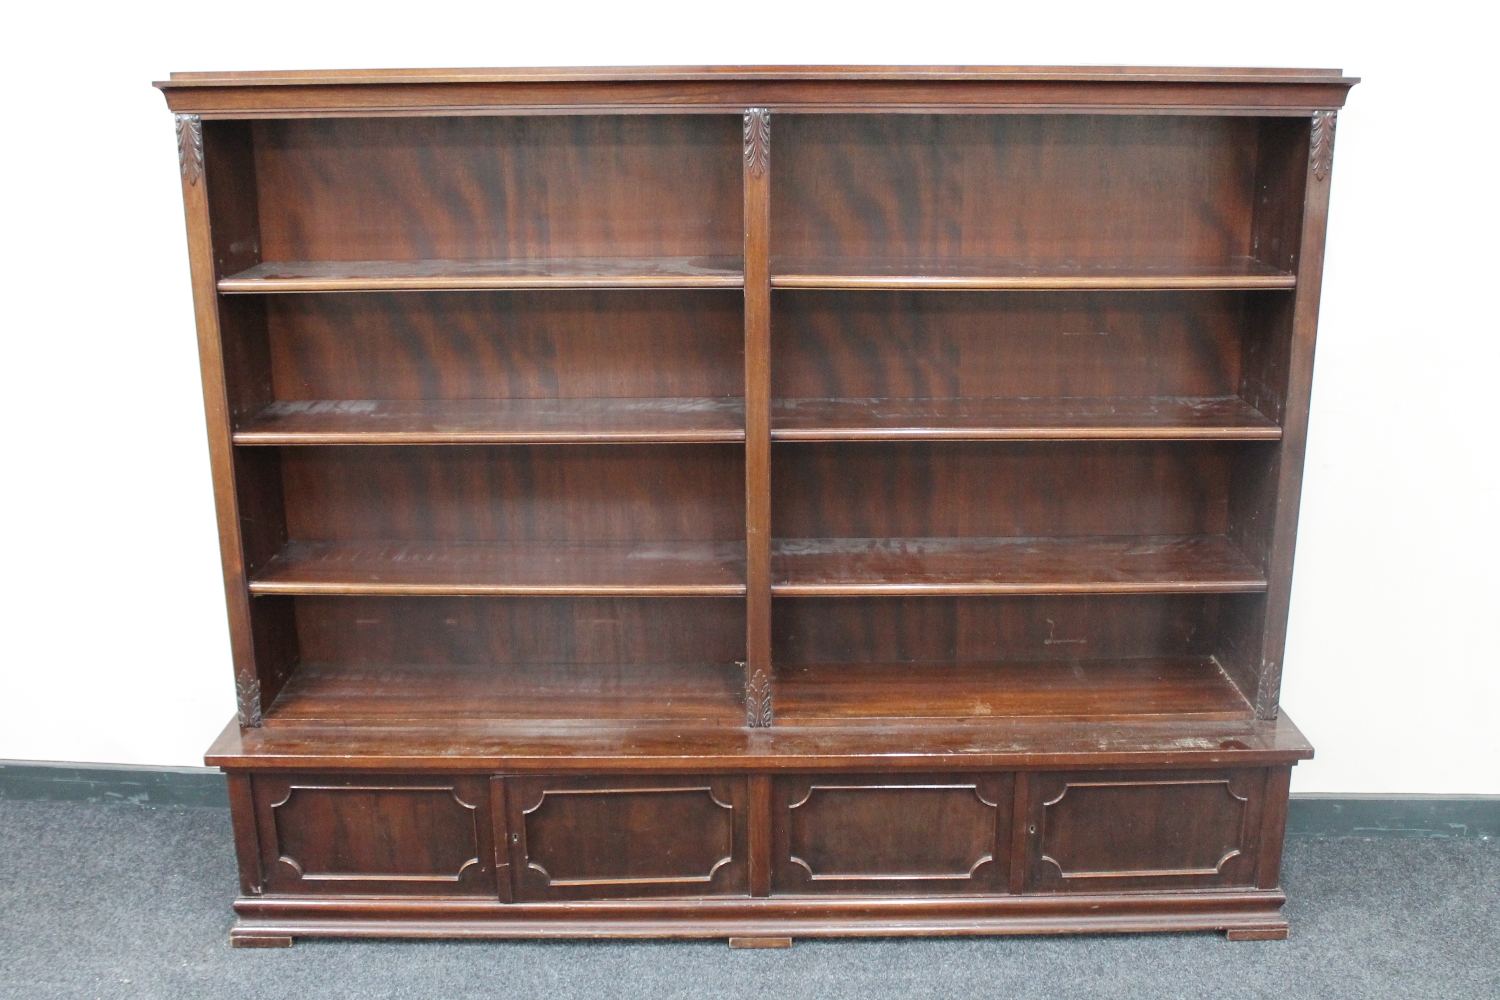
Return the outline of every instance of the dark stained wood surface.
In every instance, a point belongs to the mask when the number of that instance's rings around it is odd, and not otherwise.
[[[446,770],[621,773],[639,771],[690,773],[729,770],[864,770],[870,772],[908,772],[955,766],[955,754],[968,770],[1052,767],[1262,766],[1311,758],[1313,750],[1284,712],[1277,720],[1233,719],[1076,722],[1016,719],[988,722],[902,724],[892,720],[873,726],[686,727],[639,723],[529,726],[500,721],[454,720],[430,725],[334,726],[283,724],[242,731],[237,725],[227,727],[206,755],[207,764],[235,769],[277,770],[337,766],[357,770]]]
[[[236,297],[229,304],[264,303],[275,398],[281,400],[404,400],[669,397],[743,398],[743,297],[738,291],[552,291],[363,293]]]
[[[1121,258],[1116,260],[1039,260],[1032,258],[975,257],[945,257],[804,256],[780,255],[773,258],[772,287],[786,289],[943,290],[1219,290],[1290,289],[1296,286],[1296,276],[1247,257],[1229,257],[1214,260]]]
[[[1092,80],[1122,82],[1135,80],[1272,82],[1277,83],[1334,81],[1351,84],[1359,79],[1345,77],[1340,69],[1191,67],[1074,66],[796,65],[673,66],[440,68],[425,68],[204,72],[172,72],[167,80],[153,85],[164,90],[180,87],[304,86],[321,84],[432,83],[536,81],[566,82],[634,80],[688,82],[727,79],[832,81],[845,80],[920,80],[943,79],[1014,80]]]
[[[1160,718],[1249,719],[1253,714],[1249,704],[1212,658],[1156,658],[1114,661],[1016,661],[992,663],[831,663],[782,665],[778,673],[777,702],[782,719],[787,725],[824,724],[839,721],[867,724],[875,719],[961,718],[965,719],[1038,718],[1065,720]]]
[[[1265,591],[1265,577],[1222,536],[1144,536],[1140,537],[1010,538],[982,537],[946,538],[845,538],[781,539],[773,548],[773,593],[779,596],[963,595],[980,594],[1236,593]]]
[[[478,259],[283,261],[265,262],[217,281],[220,293],[287,293],[421,290],[647,288],[739,288],[744,283],[739,258],[721,257]]]
[[[782,398],[773,403],[772,439],[783,441],[936,440],[1036,440],[1059,439],[1094,440],[1279,440],[1281,428],[1238,397],[1065,397],[965,398]]]
[[[773,107],[780,111],[1021,111],[1122,111],[1128,113],[1306,114],[1312,108],[1341,107],[1354,80],[1337,71],[1083,67],[853,67],[691,67],[588,69],[371,71],[332,71],[277,74],[185,74],[159,84],[173,111],[242,117],[485,113],[503,109],[522,114],[599,113],[625,110],[738,113],[746,107]]]
[[[577,264],[578,259],[665,258],[644,273],[667,279],[686,277],[738,281],[720,262],[684,262],[679,258],[737,258],[741,253],[740,123],[730,116],[624,115],[520,117],[459,115],[384,120],[324,118],[259,121],[253,127],[263,261],[351,262],[435,261],[442,262],[563,260],[559,264],[526,265],[508,279],[501,264],[498,280],[547,279],[553,267],[563,267],[563,279],[584,277],[603,266],[605,275],[627,280],[638,265]],[[403,280],[376,270],[368,280]],[[478,265],[480,275],[497,264]]]
[[[740,667],[733,663],[523,664],[345,666],[311,663],[300,666],[267,715],[267,724],[322,722],[344,724],[442,723],[446,720],[482,720],[565,721],[587,720],[691,722],[738,727],[744,712]]]
[[[1087,594],[1007,596],[964,596],[798,597],[775,601],[773,652],[777,664],[936,662],[989,663],[1015,660],[1065,662],[1080,660],[1184,659],[1223,658],[1226,627],[1246,605],[1261,603],[1260,594]]]
[[[735,399],[630,397],[609,399],[317,400],[277,401],[236,429],[233,440],[239,445],[426,444],[478,444],[736,442],[744,439],[743,403]]]
[[[1235,459],[1265,444],[1220,442],[947,442],[782,443],[774,445],[772,485],[773,524],[779,538],[1050,537],[1129,535],[1216,535],[1225,532]]]
[[[1334,125],[1351,81],[1332,71],[757,68],[186,76],[165,88],[177,122],[242,714],[209,756],[233,771],[243,887],[239,943],[286,944],[298,933],[821,933],[1228,928],[1244,938],[1285,935],[1277,885],[1288,767],[1312,752],[1277,707]]]
[[[775,892],[790,894],[851,894],[868,895],[983,893],[1005,892],[1009,855],[999,847],[1009,841],[1012,800],[1011,775],[958,774],[895,776],[858,775],[778,777],[775,782],[772,830]]]
[[[1211,116],[865,114],[784,116],[780,120],[772,211],[772,256],[811,260],[804,266],[773,262],[773,275],[856,276],[885,260],[893,270],[873,276],[912,275],[941,281],[950,267],[959,281],[997,275],[1025,282],[1088,281],[1093,267],[1103,267],[1102,281],[1124,280],[1187,278],[1214,287],[1215,280],[1293,281],[1244,260],[1253,256],[1251,229],[1258,130],[1254,120]]]
[[[743,453],[734,445],[567,445],[525,446],[379,447],[317,447],[281,449],[281,467],[289,537],[308,541],[481,542],[737,541],[743,538]]]
[[[1090,292],[782,291],[775,295],[773,395],[778,398],[1003,398],[1240,397],[1254,404],[1263,397],[1242,383],[1242,356],[1271,341],[1263,303],[1288,299],[1285,292],[1166,291]]]
[[[658,542],[577,544],[543,543],[457,543],[356,541],[320,542],[293,541],[287,544],[249,583],[252,594],[438,595],[731,595],[744,593],[744,545],[736,542]]]
[[[745,603],[737,597],[535,596],[499,597],[473,596],[301,596],[257,599],[256,604],[278,601],[294,603],[297,641],[304,661],[339,666],[383,668],[393,664],[489,665],[498,669],[536,664],[596,665],[607,668],[622,664],[728,663],[744,659]]]

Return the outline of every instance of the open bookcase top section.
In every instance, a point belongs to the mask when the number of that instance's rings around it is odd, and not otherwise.
[[[1159,109],[1165,113],[1190,113],[1199,108],[1228,113],[1294,113],[1298,110],[1341,107],[1348,89],[1359,81],[1333,69],[1126,67],[748,66],[744,67],[669,67],[418,69],[202,73],[172,73],[169,80],[157,82],[173,110],[226,118],[305,114],[442,114],[456,110],[557,112],[610,107],[662,109],[683,112],[737,111],[747,106],[769,106],[783,110],[846,110],[867,106],[964,110],[968,108],[1080,108],[1096,105]]]

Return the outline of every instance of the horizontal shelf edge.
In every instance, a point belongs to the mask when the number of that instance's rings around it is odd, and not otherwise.
[[[448,434],[436,432],[406,433],[358,432],[306,432],[240,431],[232,435],[235,445],[252,447],[261,446],[376,445],[511,444],[596,444],[741,443],[746,438],[743,430],[731,431],[673,432],[528,433],[481,432]]]
[[[1016,290],[1055,291],[1078,290],[1282,290],[1296,288],[1296,275],[1225,277],[1108,277],[1091,278],[1039,277],[983,277],[819,275],[784,274],[771,276],[772,288],[817,290],[986,290],[993,291]]]
[[[410,584],[351,583],[301,583],[293,581],[251,581],[248,588],[253,596],[518,596],[737,596],[747,593],[744,585],[567,585]]]
[[[879,441],[960,441],[1135,440],[1276,441],[1282,438],[1282,428],[1273,426],[1212,428],[1179,427],[1159,428],[1104,427],[961,428],[901,428],[879,429],[857,428],[815,428],[771,429],[772,441],[797,442]]]
[[[1096,594],[1260,593],[1269,589],[1266,580],[1228,580],[1218,581],[1116,583],[1042,583],[1010,584],[999,582],[979,582],[912,584],[853,583],[847,584],[810,584],[792,583],[772,585],[772,596],[796,597],[881,596],[1031,596]]]
[[[611,277],[603,278],[514,279],[508,278],[418,279],[221,279],[218,283],[219,292],[226,294],[301,293],[375,291],[509,290],[616,289],[741,289],[744,284],[743,277],[711,277],[691,278]]]

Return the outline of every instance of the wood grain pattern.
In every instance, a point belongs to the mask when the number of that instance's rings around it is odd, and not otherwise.
[[[1266,301],[1286,301],[1285,293],[1198,292],[1053,292],[993,293],[799,291],[777,293],[775,304],[773,387],[776,398],[1060,398],[1059,406],[1082,405],[1090,398],[1177,397],[1242,397],[1255,404],[1242,381],[1242,355],[1274,342],[1275,317],[1266,317]],[[1264,410],[1273,420],[1280,410]]]
[[[725,256],[696,257],[578,257],[558,258],[276,261],[263,263],[219,280],[217,286],[221,294],[241,294],[380,291],[495,290],[618,288],[690,289],[695,288],[739,288],[743,282],[739,258]]]
[[[1025,718],[1061,720],[1249,719],[1252,708],[1212,658],[1152,658],[1114,661],[1078,660],[1067,663],[1020,661],[988,663],[831,663],[780,665],[776,700],[781,720],[790,725],[813,725],[903,719],[960,719],[980,721]]]
[[[773,651],[777,664],[884,662],[939,663],[989,663],[1014,660],[1062,662],[1097,660],[1224,657],[1226,625],[1235,621],[1246,605],[1261,603],[1260,595],[1170,594],[1117,594],[1105,595],[1017,596],[801,597],[776,600]]]
[[[297,639],[306,662],[375,669],[404,664],[487,665],[499,671],[539,664],[581,664],[611,668],[623,664],[730,663],[744,658],[744,602],[733,597],[683,597],[665,601],[659,597],[381,597],[305,596],[293,598],[257,598],[257,603],[280,599],[295,603]]]
[[[282,449],[281,460],[288,530],[292,539],[309,541],[488,542],[738,541],[744,537],[742,454],[730,445],[574,445],[558,446],[409,448],[391,447]]]
[[[644,778],[508,778],[507,783],[518,899],[540,901],[621,897],[743,895],[747,892],[747,791],[744,777],[685,777],[664,775]]]
[[[442,117],[391,119],[295,119],[255,122],[254,134],[264,260],[269,262],[428,261],[444,262],[616,258],[736,258],[742,251],[738,122],[728,116],[601,115],[574,117]],[[703,263],[706,278],[736,278],[711,273],[718,265]]]
[[[594,544],[381,542],[371,541],[309,542],[293,541],[286,546],[249,581],[252,594],[433,595],[658,595],[733,595],[745,592],[743,544],[676,542]]]
[[[1105,884],[1124,891],[1154,888],[1218,888],[1253,885],[1265,774],[1257,768],[1184,772],[1095,772],[1038,775],[1028,808],[1029,822],[1035,827],[1026,888],[1034,892],[1097,892]]]
[[[1224,277],[1218,269],[1285,283],[1290,276],[1266,275],[1248,262],[1257,135],[1254,121],[1225,117],[1042,115],[909,115],[789,115],[778,137],[777,179],[772,209],[773,254],[796,258],[834,259],[823,269],[857,276],[867,265],[850,270],[839,263],[861,258],[898,261],[892,274],[922,274],[909,261],[928,259],[933,279],[965,258],[999,258],[1020,262],[1022,274],[1045,279],[1047,262],[1075,262],[1074,281],[1092,265],[1121,266],[1120,279],[1151,274],[1154,260],[1174,260],[1161,275],[1184,275],[1177,269],[1193,264],[1208,271],[1184,276],[1211,280]],[[772,272],[784,276],[794,272],[780,265]],[[992,273],[987,263],[976,274]]]
[[[773,593],[778,596],[968,595],[979,594],[1234,593],[1265,591],[1265,577],[1222,536],[1144,536],[1124,538],[835,538],[779,540],[773,549]]]
[[[379,400],[300,400],[275,402],[242,424],[233,436],[237,445],[526,444],[573,443],[697,443],[736,442],[744,439],[743,403],[733,399],[632,397],[611,399]]]
[[[1289,764],[1312,757],[1312,748],[1283,712],[1277,720],[1237,719],[1121,721],[1116,722],[1009,719],[1000,724],[931,721],[907,724],[891,719],[878,726],[777,726],[766,729],[646,725],[526,726],[478,720],[448,720],[439,724],[341,727],[290,724],[242,730],[236,725],[227,727],[206,756],[210,766],[271,771],[335,767],[355,771],[453,772],[458,770],[598,774],[848,770],[875,774],[932,771],[962,761],[966,770],[992,770],[1139,767],[1260,767]]]
[[[904,775],[897,779],[864,775],[782,777],[776,781],[773,838],[775,845],[774,889],[787,894],[832,893],[874,895],[1004,892],[1007,867],[996,840],[1008,841],[1010,810],[1010,776],[955,774],[947,775]]]
[[[1029,443],[971,442],[827,444],[789,443],[775,445],[772,491],[773,522],[779,538],[1023,537],[1028,538],[1128,535],[1216,535],[1224,533],[1235,458],[1242,450],[1262,445],[1202,442],[1051,442]]]
[[[1281,428],[1238,397],[1059,397],[963,398],[786,398],[773,402],[771,439],[779,441],[1100,440],[1279,440]]]
[[[769,254],[772,193],[770,112],[764,108],[750,108],[744,114],[745,310],[745,514],[747,606],[746,725],[755,728],[770,726],[774,719],[771,648],[772,541],[771,372],[772,309]]]
[[[495,896],[487,782],[474,776],[411,777],[385,775],[358,777],[335,773],[257,776],[254,781],[255,806],[267,892],[286,894],[331,893],[491,897]]]
[[[546,663],[457,665],[439,664],[348,666],[310,663],[302,665],[278,698],[267,718],[267,725],[320,722],[341,725],[387,725],[405,722],[440,724],[448,720],[576,721],[580,720],[738,725],[743,711],[739,671],[735,664],[550,664]]]
[[[279,400],[403,400],[685,397],[743,398],[743,300],[738,292],[615,291],[377,293],[248,297],[226,300],[232,304],[264,302],[275,396]]]

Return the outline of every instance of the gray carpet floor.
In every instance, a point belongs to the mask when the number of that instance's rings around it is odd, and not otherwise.
[[[1469,840],[1293,840],[1288,846],[1284,877],[1293,936],[1286,942],[1229,942],[1217,934],[901,940],[800,941],[789,951],[731,951],[722,943],[348,942],[305,940],[288,950],[230,949],[227,943],[235,881],[228,811],[0,801],[0,997],[8,998],[422,998],[652,998],[939,998],[1345,998],[1500,999],[1500,844]]]

